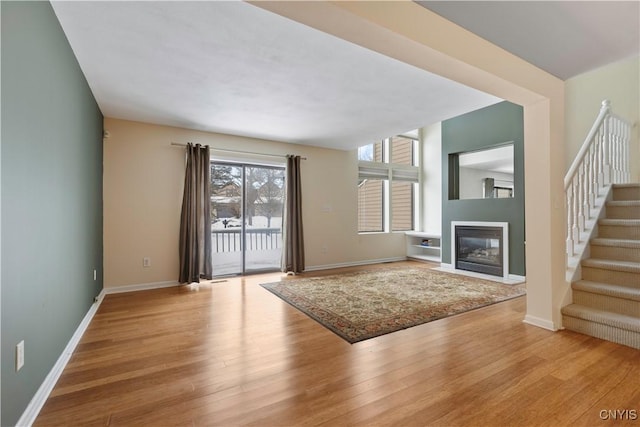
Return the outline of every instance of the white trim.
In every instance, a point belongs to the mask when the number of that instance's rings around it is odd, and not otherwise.
[[[416,231],[404,231],[405,235],[413,237],[431,238],[441,240],[441,235],[439,234],[431,233]]]
[[[522,283],[526,282],[526,276],[517,275],[513,274],[509,274],[508,276],[508,280],[512,281],[516,281],[520,283]]]
[[[180,286],[180,284],[176,281],[165,281],[161,282],[156,282],[137,284],[128,285],[105,288],[105,294],[111,294],[131,292],[171,287]]]
[[[18,426],[31,426],[35,421],[50,394],[65,368],[72,355],[103,300],[105,293],[104,288],[95,299],[94,302],[72,336],[67,345],[31,400],[17,423]]]
[[[94,299],[94,303],[97,303],[99,308],[99,306],[100,306],[106,294],[107,294],[104,288],[103,288],[98,295]],[[97,311],[97,308],[96,309]]]
[[[341,263],[320,265],[312,266],[307,266],[304,271],[306,272],[339,268],[357,266],[374,264],[383,263],[403,261],[407,260],[407,256],[401,256],[403,257],[398,257],[379,259],[358,261]]]
[[[511,274],[507,277],[502,277],[496,276],[480,273],[464,270],[459,270],[454,268],[452,264],[441,263],[441,267],[434,268],[434,270],[448,273],[455,274],[487,280],[508,285],[514,285],[523,283],[527,280],[525,276],[511,275]]]
[[[545,329],[555,332],[559,330],[558,329],[551,320],[544,319],[534,316],[527,314],[522,322],[524,323]]]
[[[83,335],[98,309],[106,294],[112,294],[179,286],[178,281],[167,281],[163,282],[158,282],[130,285],[108,288],[103,288],[99,294],[95,297],[94,302],[83,319],[60,356],[41,385],[18,421],[17,425],[22,426],[31,426],[35,421],[37,417],[71,357]]]
[[[509,278],[509,223],[505,222],[458,221],[451,221],[451,238],[450,242],[451,250],[451,262],[455,265],[456,256],[455,231],[456,226],[465,226],[488,227],[498,227],[502,228],[502,241],[503,263],[503,272],[502,276],[505,280]],[[459,269],[454,271],[460,271]]]

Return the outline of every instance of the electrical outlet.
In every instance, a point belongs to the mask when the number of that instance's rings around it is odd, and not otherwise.
[[[143,260],[143,267],[151,267],[151,261],[150,257],[144,257]]]
[[[24,340],[21,341],[21,342],[16,345],[16,371],[19,371],[24,365]]]

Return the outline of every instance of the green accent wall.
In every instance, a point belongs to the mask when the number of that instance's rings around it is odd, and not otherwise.
[[[511,274],[525,275],[524,153],[523,107],[505,101],[500,103],[442,122],[442,235],[441,246],[443,263],[451,264],[451,237],[450,233],[452,221],[489,221],[509,223],[509,270]],[[449,200],[450,189],[449,184],[450,154],[489,148],[510,141],[514,142],[514,198]]]
[[[2,2],[1,7],[1,192],[2,196],[1,211],[1,423],[3,427],[15,425],[102,289],[102,115],[49,2]],[[25,365],[18,373],[15,369],[15,347],[22,339],[25,343]],[[93,277],[93,270],[97,269],[97,281]]]

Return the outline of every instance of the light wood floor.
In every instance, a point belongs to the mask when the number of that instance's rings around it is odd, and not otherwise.
[[[581,426],[640,425],[640,351],[568,331],[552,332],[524,324],[525,301],[523,297],[351,345],[258,285],[282,279],[282,273],[230,279],[222,283],[120,294],[107,295],[39,417],[35,425],[114,425],[157,426],[169,425],[338,426],[348,425],[445,426]],[[631,410],[638,415],[635,421],[600,420],[601,410]],[[380,264],[363,269],[388,267]],[[410,263],[427,268],[429,264]]]

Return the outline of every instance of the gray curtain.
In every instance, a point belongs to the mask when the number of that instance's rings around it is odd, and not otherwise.
[[[287,155],[286,177],[285,181],[286,185],[284,221],[283,227],[284,233],[284,242],[282,268],[282,272],[302,273],[305,267],[302,213],[300,168],[301,156]]]
[[[189,142],[186,149],[186,169],[184,185],[184,191],[180,225],[179,248],[180,265],[179,282],[184,283],[198,282],[202,279],[212,280],[212,255],[210,215],[211,204],[210,197],[210,167],[209,146],[194,145]]]

